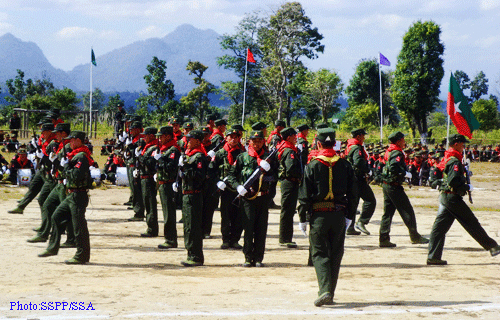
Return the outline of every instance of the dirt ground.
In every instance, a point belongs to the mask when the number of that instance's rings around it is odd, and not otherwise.
[[[221,250],[220,215],[216,210],[212,239],[204,240],[205,266],[197,268],[184,268],[179,263],[187,256],[183,246],[182,225],[177,223],[180,248],[161,252],[156,246],[162,242],[162,220],[159,238],[140,238],[140,233],[146,230],[145,222],[126,222],[133,214],[122,205],[129,197],[129,189],[113,187],[92,190],[87,215],[92,249],[90,264],[69,267],[62,262],[73,256],[75,249],[61,249],[59,255],[46,258],[37,257],[46,247],[46,243],[29,244],[25,241],[36,234],[31,229],[40,225],[40,210],[36,199],[27,207],[23,215],[6,214],[27,189],[2,185],[0,189],[0,213],[2,220],[0,227],[0,319],[162,319],[180,316],[189,319],[271,319],[337,318],[346,319],[417,319],[423,318],[456,319],[500,319],[500,256],[493,258],[476,243],[456,221],[447,236],[443,259],[448,260],[449,266],[426,266],[427,245],[411,245],[407,230],[398,214],[394,217],[391,238],[398,246],[394,249],[378,248],[378,230],[382,213],[382,195],[380,186],[373,186],[378,201],[376,211],[368,229],[373,233],[369,236],[347,236],[345,252],[333,306],[318,308],[313,305],[318,289],[314,268],[306,266],[308,254],[308,240],[295,228],[295,240],[299,246],[296,250],[278,246],[278,231],[279,211],[271,209],[265,259],[266,268],[243,268],[244,257],[241,251]],[[500,164],[473,164],[474,204],[470,206],[490,236],[500,242]],[[405,188],[416,211],[419,231],[424,235],[429,235],[437,210],[438,192],[419,187]],[[80,310],[69,310],[73,301]]]

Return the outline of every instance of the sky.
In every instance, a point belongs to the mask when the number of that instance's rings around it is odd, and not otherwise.
[[[500,95],[500,0],[337,0],[299,0],[313,25],[324,37],[325,51],[317,59],[305,62],[310,69],[329,68],[338,72],[343,82],[347,85],[355,70],[357,63],[362,59],[378,57],[380,51],[392,64],[384,70],[394,69],[401,49],[403,36],[414,22],[431,20],[441,26],[441,39],[445,46],[444,59],[445,76],[441,88],[441,96],[446,96],[450,71],[463,70],[472,78],[480,71],[484,72],[489,80],[490,93]],[[187,23],[201,29],[211,29],[220,34],[232,34],[245,14],[257,10],[271,14],[285,1],[211,0],[5,0],[0,0],[0,35],[9,32],[21,40],[35,42],[41,49],[51,64],[55,67],[67,71],[90,60],[90,46],[95,50],[96,57],[136,41],[154,37],[163,37],[182,24]]]

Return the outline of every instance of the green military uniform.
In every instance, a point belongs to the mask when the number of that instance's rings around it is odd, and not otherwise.
[[[138,173],[141,185],[142,196],[142,200],[146,214],[147,232],[140,235],[143,237],[157,237],[159,229],[156,194],[157,196],[156,183],[153,176],[156,174],[156,161],[152,155],[154,152],[159,150],[158,145],[158,141],[155,139],[139,149],[139,155],[136,150],[136,155],[138,166]],[[144,131],[143,135],[156,135],[158,129],[151,127],[147,127]]]
[[[346,159],[351,163],[357,180],[358,193],[357,191],[358,196],[356,200],[356,207],[358,206],[360,199],[364,200],[360,216],[356,225],[353,220],[352,226],[354,226],[363,233],[370,234],[363,225],[368,224],[374,213],[376,206],[376,199],[372,190],[367,181],[370,172],[370,168],[368,162],[368,156],[365,150],[364,146],[352,139],[347,142],[356,143],[351,145]],[[356,129],[351,132],[353,137],[360,135],[365,135],[366,131],[363,129]]]
[[[300,154],[300,158],[304,167],[307,163],[307,161],[309,153],[309,143],[307,139],[307,136],[303,134],[303,131],[311,129],[307,126],[309,125],[305,124],[297,127],[297,129],[299,132],[297,136],[297,146],[299,150]]]
[[[300,188],[298,197],[299,203],[298,212],[301,224],[301,229],[305,231],[305,224],[308,219],[311,227],[309,237],[313,264],[315,268],[319,286],[319,297],[315,302],[316,306],[331,304],[337,283],[341,262],[343,256],[346,226],[346,218],[351,220],[355,218],[357,191],[355,175],[349,162],[336,155],[333,149],[335,138],[335,131],[329,127],[318,130],[317,140],[326,144],[329,148],[319,150],[304,169],[304,176]]]
[[[132,198],[132,204],[134,215],[129,221],[142,221],[144,218],[144,205],[142,195],[141,185],[141,181],[138,170],[136,172],[137,166],[137,160],[135,154],[135,150],[140,146],[143,140],[139,139],[143,136],[139,134],[138,136],[134,137],[129,137],[128,145],[126,145],[126,149],[124,154],[125,162],[127,166],[127,173],[130,187],[133,195]],[[129,128],[131,129],[138,128],[142,128],[142,124],[138,122],[133,122]]]
[[[232,203],[233,201],[238,195],[235,189],[228,183],[226,183],[227,178],[234,163],[240,153],[244,152],[244,150],[240,145],[232,149],[226,144],[224,147],[217,151],[211,161],[209,167],[209,171],[214,171],[214,175],[219,181],[223,183],[224,188],[220,192],[221,201],[220,202],[221,224],[222,244],[221,248],[223,249],[234,248],[241,249],[241,247],[238,243],[241,237],[242,230],[240,212],[239,207]],[[241,135],[240,130],[231,129],[228,133],[228,135],[233,134]]]
[[[63,228],[70,218],[74,227],[75,237],[75,242],[77,250],[73,258],[65,262],[69,264],[82,264],[88,262],[90,258],[90,250],[89,233],[85,216],[86,208],[89,201],[88,190],[92,185],[92,181],[89,168],[93,161],[90,157],[90,152],[87,147],[83,146],[68,154],[68,163],[64,165],[63,173],[66,180],[67,196],[57,208],[52,216],[52,223],[53,227],[46,251],[38,256],[43,257],[57,255],[60,245],[60,240]],[[85,133],[81,131],[73,131],[69,137],[79,139],[83,142],[85,137]]]
[[[186,260],[182,262],[183,265],[190,266],[202,265],[204,263],[203,248],[202,220],[203,200],[203,195],[202,193],[206,178],[208,163],[207,156],[200,150],[188,150],[182,162],[181,170],[182,176],[182,191],[183,195],[182,212],[182,216],[184,227],[184,243],[188,254]],[[197,130],[193,130],[186,137],[202,140],[202,133]]]
[[[445,154],[445,159],[448,159],[443,171],[443,182],[439,199],[439,207],[436,219],[431,232],[427,264],[434,264],[443,265],[447,261],[441,260],[445,241],[446,234],[456,219],[473,238],[486,250],[490,250],[491,255],[496,255],[500,253],[500,248],[496,241],[489,237],[471,210],[463,200],[463,196],[472,188],[466,183],[465,170],[461,160],[462,154],[451,147]],[[458,142],[468,142],[463,135],[455,134],[450,137],[450,146]]]
[[[179,159],[181,152],[174,139],[168,145],[160,145],[161,156],[158,160],[157,182],[159,186],[158,190],[160,197],[164,219],[164,233],[165,243],[158,246],[161,249],[175,248],[178,246],[176,224],[176,203],[175,201],[176,195],[172,188],[172,185],[175,181],[177,176]],[[157,135],[169,134],[169,135],[173,136],[173,132],[172,127],[168,126],[161,127]]]
[[[278,146],[277,159],[279,163],[279,171],[278,175],[281,185],[281,206],[279,230],[279,243],[290,248],[294,248],[298,246],[292,241],[293,235],[293,217],[296,211],[299,186],[302,179],[302,164],[299,155],[299,150],[286,139],[289,137],[296,134],[295,128],[287,127],[282,130],[281,133],[283,140]]]
[[[270,183],[273,179],[273,170],[266,171],[261,168],[260,170],[264,171],[259,180],[252,186],[247,189],[247,194],[242,198],[240,203],[243,209],[242,219],[242,223],[244,231],[244,241],[243,252],[245,256],[245,266],[252,266],[250,265],[262,266],[264,255],[268,223],[268,208],[270,199],[269,194]],[[260,168],[256,155],[252,156],[248,153],[257,151],[249,147],[249,151],[239,154],[236,160],[235,165],[230,168],[229,175],[227,180],[232,188],[238,190],[238,187],[244,188],[244,184],[256,169]],[[253,131],[250,136],[250,139],[257,138],[265,139],[261,131]],[[263,148],[259,152],[259,158],[263,160],[270,156]]]
[[[395,143],[404,138],[404,134],[400,132],[395,132],[388,137],[391,143],[388,150],[390,152],[382,173],[384,202],[384,213],[381,220],[379,240],[381,247],[394,247],[397,245],[390,242],[390,237],[389,235],[391,227],[392,219],[396,210],[397,209],[409,231],[411,241],[413,244],[424,243],[428,243],[428,239],[421,236],[417,231],[417,227],[415,215],[413,208],[406,194],[402,185],[406,178],[407,168],[405,161],[405,156],[401,149],[398,149]]]

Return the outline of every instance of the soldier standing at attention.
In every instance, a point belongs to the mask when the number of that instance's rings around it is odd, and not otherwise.
[[[371,172],[368,162],[368,155],[363,145],[365,139],[366,131],[363,129],[356,129],[351,132],[353,138],[348,140],[345,153],[354,170],[357,181],[358,193],[357,191],[358,197],[356,203],[356,207],[358,206],[360,198],[364,201],[358,222],[354,224],[354,219],[347,231],[347,235],[357,235],[360,233],[354,230],[354,225],[360,231],[370,236],[370,232],[366,229],[365,225],[368,224],[376,208],[376,198],[371,188],[368,183],[368,177],[370,176]]]
[[[331,128],[318,129],[318,134],[316,138],[318,148],[305,168],[304,175],[300,188],[298,197],[299,201],[298,213],[300,218],[299,228],[306,233],[308,219],[310,224],[310,231],[309,238],[313,264],[316,271],[319,287],[318,297],[313,304],[318,307],[333,304],[333,298],[338,279],[341,262],[343,256],[346,228],[355,217],[357,194],[356,179],[351,165],[345,160],[339,157],[333,149],[335,142],[335,131]]]
[[[134,216],[127,221],[144,221],[144,205],[142,197],[140,177],[136,167],[137,161],[135,151],[140,146],[142,135],[141,133],[143,130],[141,122],[135,121],[129,126],[130,132],[130,137],[127,138],[126,145],[126,149],[124,153],[124,156],[127,167],[127,173],[130,187],[133,195],[132,200],[132,208],[134,211]]]
[[[158,190],[160,197],[164,219],[164,233],[165,243],[158,245],[158,249],[164,249],[177,248],[178,244],[177,240],[176,219],[176,196],[171,186],[175,181],[178,171],[179,158],[181,154],[181,150],[173,137],[173,128],[170,126],[165,126],[160,128],[158,133],[160,150],[153,155],[158,162],[157,182],[159,186]]]
[[[156,194],[157,196],[156,183],[153,176],[156,174],[156,161],[153,156],[153,152],[158,151],[158,141],[156,138],[157,129],[153,127],[146,127],[143,134],[145,146],[138,146],[135,151],[135,154],[139,167],[137,168],[140,179],[142,195],[142,199],[146,213],[147,232],[141,234],[141,237],[157,237],[159,229],[158,220],[157,205]]]
[[[120,133],[124,128],[126,112],[123,108],[123,104],[118,102],[117,106],[118,110],[115,114],[114,117],[115,124],[114,122],[115,137],[118,137]]]
[[[89,233],[85,216],[86,208],[89,201],[88,190],[92,185],[92,180],[89,169],[94,163],[89,150],[83,143],[85,139],[85,132],[81,131],[72,131],[69,137],[72,151],[67,154],[67,160],[61,160],[60,165],[64,168],[63,173],[66,180],[67,195],[63,202],[59,205],[52,216],[52,223],[53,227],[47,249],[37,256],[42,257],[46,257],[58,254],[61,234],[67,219],[71,219],[74,229],[76,246],[77,250],[73,258],[65,261],[66,264],[86,264],[90,259],[90,250]]]
[[[417,225],[414,210],[404,190],[402,184],[406,178],[411,179],[411,173],[408,172],[403,151],[406,145],[403,132],[395,132],[388,136],[390,144],[384,156],[385,164],[382,174],[383,186],[382,184],[384,199],[384,213],[381,220],[379,240],[379,246],[391,248],[396,247],[395,243],[390,242],[390,237],[389,235],[393,216],[397,209],[409,231],[411,242],[413,244],[425,244],[430,241],[426,238],[422,237],[417,230]]]
[[[19,130],[21,127],[21,120],[16,111],[14,111],[10,120],[9,121],[9,128],[11,132],[11,134],[16,135],[18,134]]]
[[[273,178],[273,173],[271,169],[271,165],[265,160],[269,155],[264,148],[265,139],[262,131],[252,131],[249,140],[248,151],[238,155],[234,166],[230,168],[228,181],[233,189],[236,189],[241,198],[241,205],[243,209],[242,220],[244,231],[244,243],[243,252],[245,256],[245,260],[244,267],[264,267],[263,262],[268,223],[269,188],[270,182]],[[262,170],[262,174],[258,180],[251,186],[246,189],[244,184],[256,169]]]
[[[463,200],[463,196],[474,189],[471,184],[467,184],[465,174],[465,169],[462,163],[464,144],[469,142],[463,135],[455,134],[449,137],[450,148],[445,152],[445,156],[438,166],[443,172],[443,183],[440,189],[441,193],[439,199],[439,209],[431,233],[427,263],[429,265],[447,265],[446,261],[441,259],[446,235],[456,218],[464,228],[485,250],[489,250],[492,256],[500,255],[500,247],[496,241],[489,237],[471,210]]]
[[[309,131],[310,127],[306,124],[304,124],[299,126],[298,125],[297,129],[299,132],[297,135],[297,149],[298,147],[300,153],[300,157],[302,161],[303,166],[307,165],[307,161],[309,153],[309,144],[307,138]]]
[[[200,266],[204,264],[203,247],[202,214],[203,206],[203,196],[202,192],[206,177],[208,164],[208,157],[201,147],[201,141],[203,137],[202,131],[194,130],[187,135],[188,139],[188,143],[185,155],[179,158],[179,165],[181,170],[182,182],[182,216],[184,227],[184,241],[187,252],[187,259],[180,263],[186,267],[195,266]],[[173,190],[177,191],[178,186],[174,182]]]
[[[278,145],[283,139],[281,132],[286,126],[285,121],[281,120],[275,120],[275,129],[272,131],[267,139],[267,146],[270,150]],[[280,209],[281,207],[274,202],[274,197],[275,199],[278,180],[278,172],[276,169],[274,172],[274,181],[271,182],[270,187],[270,204],[269,209]]]
[[[282,141],[277,146],[278,150],[277,157],[279,164],[279,177],[281,184],[281,207],[279,231],[279,241],[280,245],[290,248],[296,248],[297,244],[292,241],[293,235],[293,217],[296,211],[299,186],[302,179],[302,164],[299,157],[299,151],[296,146],[297,140],[295,128],[288,127],[281,130]]]

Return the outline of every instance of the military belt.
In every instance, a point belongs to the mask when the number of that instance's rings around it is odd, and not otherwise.
[[[67,191],[69,193],[87,192],[87,189],[83,188],[68,188]]]
[[[194,194],[201,193],[201,190],[187,190],[182,192],[184,194]]]
[[[319,202],[313,203],[313,212],[336,212],[341,211],[345,209],[345,206],[336,204],[333,202],[329,202],[325,201],[327,202]]]
[[[395,186],[401,186],[401,184],[397,182],[391,182],[389,183],[385,181],[382,182],[385,184]]]
[[[140,178],[143,179],[150,179],[154,178],[154,175],[141,175]]]
[[[159,179],[158,184],[161,185],[169,183],[172,183],[176,180],[172,179],[170,180],[160,180]]]

